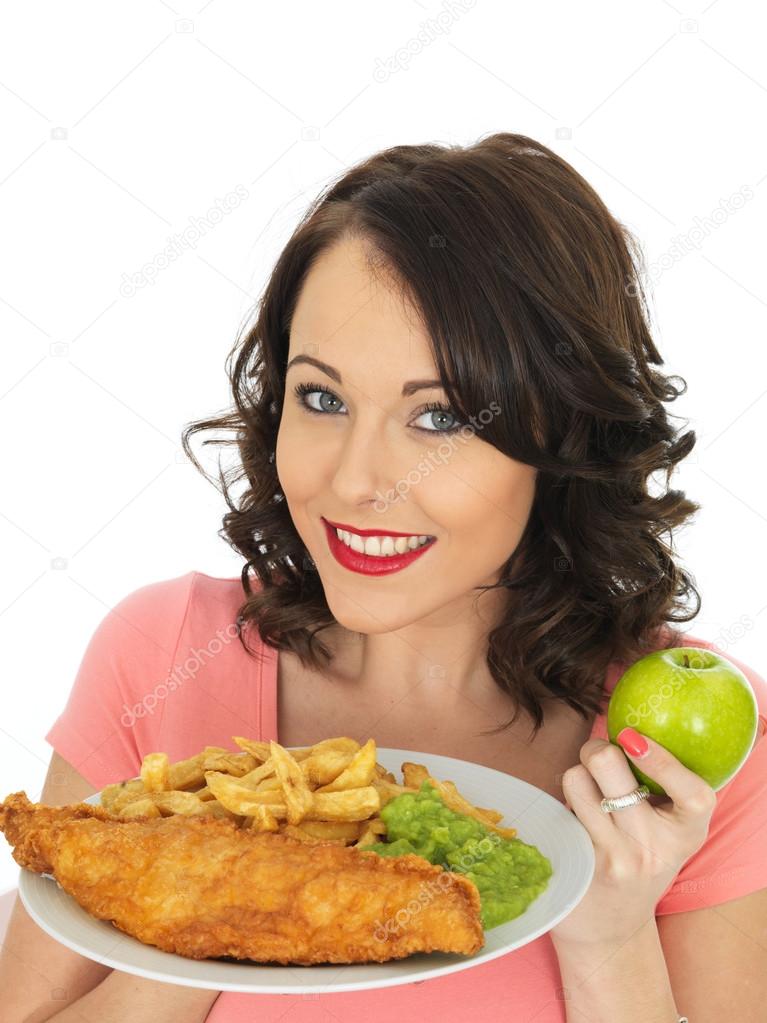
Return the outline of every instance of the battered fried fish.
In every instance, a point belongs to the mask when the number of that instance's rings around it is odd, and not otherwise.
[[[467,877],[443,869],[414,854],[390,858],[365,850],[328,843],[309,845],[285,835],[242,829],[229,819],[180,815],[158,818],[117,819],[101,807],[83,803],[60,807],[32,803],[19,791],[0,804],[0,825],[21,867],[51,875],[90,915],[107,921],[146,944],[194,959],[227,957],[286,964],[381,962],[420,952],[476,953],[484,944],[478,888]]]

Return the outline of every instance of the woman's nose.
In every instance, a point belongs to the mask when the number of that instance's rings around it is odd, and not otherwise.
[[[337,450],[337,460],[333,473],[332,486],[342,505],[352,508],[367,500],[379,501],[394,487],[396,474],[395,461],[391,456],[386,436],[387,432],[381,416],[361,417],[349,428]]]

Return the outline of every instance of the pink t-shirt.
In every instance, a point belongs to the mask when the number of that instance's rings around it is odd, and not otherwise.
[[[137,776],[144,754],[165,750],[173,762],[195,754],[208,744],[237,749],[232,735],[277,740],[277,652],[261,643],[255,630],[250,633],[251,645],[257,641],[263,657],[249,657],[235,634],[236,615],[244,597],[239,578],[215,578],[193,570],[182,576],[145,585],[122,599],[99,624],[88,645],[64,709],[45,737],[52,747],[97,789],[112,782]],[[207,1017],[210,1023],[315,1023],[437,1018],[443,1023],[504,1018],[539,1023],[566,1023],[557,957],[548,933],[512,953],[451,975],[384,989],[314,995],[249,995],[222,991]],[[717,793],[717,804],[705,844],[684,866],[657,904],[656,914],[675,913],[723,903],[767,886],[767,697],[767,683],[754,671],[727,652],[725,656],[743,670],[754,689],[762,718],[753,751],[735,778]],[[606,690],[611,691],[626,666],[615,662],[607,673]],[[605,716],[596,719],[591,736],[606,738]],[[711,648],[712,644],[687,634],[684,644]]]

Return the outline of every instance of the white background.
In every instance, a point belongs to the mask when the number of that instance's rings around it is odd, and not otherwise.
[[[615,215],[637,235],[652,273],[653,329],[668,371],[683,375],[690,390],[670,408],[698,432],[698,446],[672,479],[704,508],[674,542],[703,594],[703,609],[687,630],[710,639],[765,674],[766,598],[764,586],[767,280],[763,253],[767,213],[767,71],[764,64],[764,8],[758,3],[550,2],[250,4],[228,0],[6,4],[0,8],[0,219],[2,230],[0,293],[2,458],[0,617],[4,698],[0,735],[1,797],[19,789],[38,799],[51,751],[43,736],[63,706],[88,640],[110,608],[135,588],[193,570],[236,577],[240,561],[218,535],[225,503],[179,452],[182,425],[229,405],[225,357],[252,309],[274,261],[306,206],[324,185],[371,152],[399,143],[468,143],[499,130],[529,134],[556,150],[592,183]],[[157,254],[237,187],[246,196],[169,266],[160,268]],[[0,890],[15,885],[18,869],[4,843],[0,855]],[[155,281],[125,297],[124,281],[155,270]]]

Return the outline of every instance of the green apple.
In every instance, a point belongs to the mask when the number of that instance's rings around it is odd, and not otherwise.
[[[621,677],[612,692],[607,711],[607,736],[612,743],[623,727],[631,727],[659,743],[688,768],[698,774],[716,791],[733,778],[746,759],[754,743],[758,726],[758,707],[753,689],[743,672],[721,655],[709,649],[686,646],[654,651],[632,664]],[[633,774],[656,795],[667,795],[662,787],[646,775],[629,759]]]

